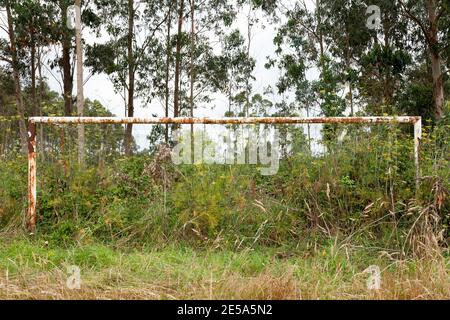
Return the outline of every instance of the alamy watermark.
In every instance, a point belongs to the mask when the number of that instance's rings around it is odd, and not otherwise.
[[[77,16],[81,17],[81,8],[78,6],[76,5],[72,5],[68,7],[67,12],[67,20],[66,24],[67,28],[72,30],[76,29],[76,22]]]
[[[379,6],[375,5],[369,5],[366,11],[366,15],[370,15],[367,19],[366,25],[368,29],[373,30],[380,28],[381,24],[381,10]]]
[[[366,281],[367,289],[370,290],[380,290],[381,288],[381,271],[379,266],[375,265],[372,265],[362,272],[370,275],[369,276]]]
[[[278,172],[279,166],[279,132],[275,129],[270,130],[268,129],[259,130],[256,128],[243,128],[235,130],[231,130],[224,132],[218,133],[218,139],[212,140],[204,137],[203,134],[196,133],[192,134],[189,130],[184,131],[178,130],[174,132],[176,144],[172,151],[172,160],[175,165],[185,164],[212,164],[235,165],[260,165],[259,169],[262,175],[274,175]]]
[[[67,267],[67,271],[68,277],[66,281],[66,285],[68,289],[73,290],[79,290],[81,287],[81,269],[77,266],[72,265],[72,266]]]

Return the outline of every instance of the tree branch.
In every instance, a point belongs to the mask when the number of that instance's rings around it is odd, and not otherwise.
[[[438,12],[436,19],[436,21],[439,21],[442,16],[446,11],[447,10],[445,6],[442,6],[441,10]]]
[[[133,72],[136,72],[138,66],[144,51],[145,51],[151,42],[150,40],[154,37],[155,34],[159,29],[162,25],[164,23],[165,23],[168,18],[168,14],[166,14],[164,18],[165,19],[162,19],[152,31],[151,35],[147,36],[147,40],[144,43],[142,47],[138,50],[136,50],[136,53],[138,53],[137,59],[136,59],[134,68]]]
[[[411,13],[411,12],[406,6],[402,0],[399,0],[400,3],[403,8],[404,12],[408,18],[415,22],[421,29],[425,37],[427,42],[430,46],[431,43],[431,40],[429,36],[429,33],[427,29],[421,20],[417,17]]]
[[[0,60],[10,63],[12,63],[12,60],[6,57],[2,56],[0,56]]]

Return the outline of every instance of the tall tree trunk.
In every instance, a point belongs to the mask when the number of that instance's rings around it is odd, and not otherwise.
[[[177,41],[176,46],[176,64],[175,68],[174,99],[174,117],[179,117],[180,111],[180,89],[181,67],[181,50],[182,32],[183,18],[184,4],[184,0],[180,0],[179,6],[178,19]]]
[[[71,38],[70,31],[67,27],[68,15],[68,3],[64,0],[60,0],[60,6],[62,17],[62,57],[60,63],[63,70],[63,82],[64,110],[65,116],[72,116],[72,102],[73,80],[73,76],[71,66]]]
[[[10,1],[6,0],[5,5],[7,14],[8,26],[8,31],[10,40],[11,56],[12,65],[14,81],[15,93],[17,107],[19,118],[19,123],[20,137],[22,149],[24,153],[28,153],[28,138],[25,120],[25,110],[22,93],[20,81],[19,64],[13,21],[11,10]]]
[[[252,24],[251,17],[252,9],[252,5],[250,5],[249,11],[247,17],[247,42],[248,40],[247,47],[247,52],[246,50],[247,59],[250,59],[250,52],[252,36]],[[246,102],[244,113],[244,116],[247,117],[249,116],[250,95],[250,77],[246,77],[246,90],[245,94]]]
[[[166,59],[165,82],[165,117],[168,118],[169,116],[169,91],[170,65],[171,47],[170,43],[171,39],[171,35],[172,11],[173,0],[169,1],[168,16],[167,22],[166,55]],[[165,128],[165,143],[168,144],[169,140],[169,127],[166,123]]]
[[[134,0],[128,0],[128,12],[129,16],[128,21],[128,80],[128,117],[134,117],[134,102],[135,80],[135,64],[133,47],[134,33],[134,15],[135,11],[134,6]],[[126,124],[125,141],[125,154],[128,156],[132,154],[132,132],[133,124]]]
[[[39,44],[37,52],[37,68],[39,79],[39,93],[37,97],[38,111],[38,116],[42,116],[42,103],[44,95],[44,81],[42,73],[42,48],[40,44]],[[39,146],[41,151],[43,151],[45,147],[44,140],[44,134],[43,125],[39,126],[39,141],[41,141],[42,142],[37,145]],[[45,154],[44,152],[40,152],[41,156],[45,159]]]
[[[320,54],[319,60],[320,58],[319,66],[322,73],[323,75],[324,71],[323,69],[324,49],[323,36],[322,25],[322,21],[321,4],[320,0],[316,0],[316,14],[318,22],[317,23],[317,33],[319,38]]]
[[[444,89],[442,69],[441,62],[442,64],[442,59],[439,50],[438,25],[439,19],[437,13],[437,5],[436,0],[426,0],[426,7],[428,16],[428,20],[430,28],[429,30],[428,37],[429,41],[428,45],[428,49],[430,58],[432,75],[433,83],[433,98],[436,118],[439,119],[443,117],[444,97]]]
[[[444,93],[443,76],[441,66],[441,58],[439,54],[431,51],[430,56],[432,69],[433,87],[433,97],[435,109],[435,115],[436,119],[442,119],[444,112]]]
[[[193,117],[194,113],[194,74],[195,44],[195,15],[194,17],[195,9],[195,0],[190,0],[190,4],[191,28],[191,48],[190,46],[191,51],[190,56],[190,116]]]
[[[310,153],[312,151],[311,144],[311,128],[309,122],[307,125],[308,147]],[[308,104],[306,107],[307,118],[311,117],[310,116],[310,107]]]
[[[389,106],[390,107],[388,111],[390,114],[392,111],[391,104],[392,104],[394,92],[392,74],[388,72],[384,74],[383,81],[383,102],[382,100],[383,105]],[[389,20],[385,19],[383,23],[384,43],[384,50],[388,50],[391,46],[390,41],[389,31],[390,29]]]
[[[194,74],[194,70],[195,48],[195,0],[190,0],[191,22],[191,39],[190,70],[190,116],[194,118],[194,81],[195,83]],[[191,158],[193,164],[195,160],[194,147],[194,126],[195,125],[191,124]]]
[[[228,109],[229,117],[231,117],[232,111],[232,81],[229,81],[229,84],[227,89],[228,93]],[[230,76],[231,78],[231,75]]]
[[[77,70],[77,115],[81,118],[84,114],[84,110],[83,73],[83,64],[82,33],[81,10],[81,0],[75,0],[76,20],[76,48]],[[78,161],[79,165],[83,166],[85,161],[85,133],[84,124],[79,124],[77,130],[78,128]]]
[[[35,33],[34,28],[31,32],[30,38],[31,38],[30,44],[31,48],[30,58],[31,62],[31,90],[33,109],[33,115],[37,116],[39,112],[38,109],[37,95],[36,84],[36,46]]]
[[[350,109],[350,116],[354,116],[353,87],[352,80],[350,76],[351,72],[351,68],[350,43],[350,35],[347,29],[346,32],[346,43],[345,56],[345,60],[347,71],[347,75],[349,76],[347,80],[348,82],[348,88],[349,90],[347,98],[348,98]]]
[[[323,38],[322,19],[321,2],[320,0],[316,0],[316,6],[317,26],[317,30],[319,45],[320,53],[318,67],[320,71],[320,77],[324,77],[323,76],[325,72],[324,67],[324,58],[325,52]],[[308,136],[309,144],[308,144],[310,153],[312,151],[311,144],[311,125],[307,123]],[[308,106],[307,111],[307,117],[310,117],[310,110]]]
[[[410,11],[402,0],[399,0],[400,3],[407,16],[415,23],[417,23],[422,31],[427,43],[429,59],[430,60],[433,83],[433,95],[434,111],[437,121],[443,117],[444,99],[444,89],[442,67],[441,65],[442,61],[442,57],[439,48],[439,30],[438,25],[441,17],[444,9],[439,9],[438,2],[437,0],[423,0],[427,17],[426,24],[420,18],[416,16]]]

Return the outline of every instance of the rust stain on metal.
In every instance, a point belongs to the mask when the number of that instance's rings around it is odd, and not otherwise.
[[[50,123],[94,124],[182,124],[300,124],[341,123],[345,124],[362,123],[372,123],[376,124],[389,123],[408,123],[413,124],[419,121],[420,117],[402,116],[397,117],[330,117],[326,118],[322,117],[312,117],[308,118],[300,117],[266,117],[230,118],[176,118],[155,118],[135,117],[131,118],[115,117],[35,117],[29,119],[36,123]]]
[[[37,198],[36,189],[37,184],[36,183],[36,160],[37,156],[36,151],[36,124],[30,121],[28,129],[28,207],[26,219],[26,226],[29,231],[32,232],[35,230],[37,220],[36,211],[36,202]]]

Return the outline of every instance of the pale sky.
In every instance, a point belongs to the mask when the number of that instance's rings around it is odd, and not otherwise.
[[[270,85],[274,88],[279,76],[279,72],[276,68],[266,69],[264,65],[267,61],[268,56],[274,56],[275,47],[273,43],[273,39],[275,34],[275,26],[271,25],[261,14],[259,23],[253,27],[253,33],[250,51],[251,56],[256,60],[256,66],[253,74],[256,80],[253,83],[253,94],[258,93],[262,94],[265,88]],[[124,105],[122,97],[115,92],[112,84],[107,75],[93,75],[85,85],[84,90],[85,97],[90,99],[99,101],[116,116],[125,116]],[[227,109],[227,102],[226,97],[220,94],[215,94],[211,107],[205,108],[199,108],[195,110],[195,116],[222,117]],[[139,99],[135,99],[135,116],[150,116],[153,114],[160,116],[164,115],[163,107],[159,101],[155,101],[149,105],[143,105]],[[246,15],[248,8],[243,7],[239,14],[237,19],[230,29],[238,28],[246,40],[247,33],[247,19]],[[145,137],[149,134],[150,126],[135,126],[133,133],[140,147],[146,147],[148,144]],[[55,91],[61,93],[61,78],[59,71],[53,70],[53,76],[49,70],[45,74],[49,83],[50,88]],[[90,30],[83,29],[83,36],[88,44],[106,42],[108,37],[104,31],[100,32],[100,37],[96,37]],[[310,70],[307,77],[311,80],[317,78],[318,74],[316,70]],[[317,125],[313,127],[313,136],[317,136],[320,131],[320,126]],[[281,100],[281,97],[276,95],[268,97],[274,103]],[[85,81],[90,75],[89,70],[85,70]],[[313,8],[312,0],[307,0],[308,7]],[[51,51],[60,53],[60,48],[53,48]],[[74,95],[76,92],[76,78],[74,84]],[[56,54],[50,52],[48,59]],[[4,33],[2,34],[0,29],[0,36],[5,37]],[[185,25],[187,31],[189,26]],[[288,5],[293,4],[288,1]]]
[[[254,26],[250,54],[256,61],[256,66],[253,74],[256,80],[253,83],[253,94],[258,93],[263,93],[264,89],[270,85],[274,88],[279,76],[279,72],[277,68],[265,69],[266,57],[275,55],[275,47],[273,43],[273,39],[276,31],[274,26],[269,23],[267,19],[261,16],[258,24]],[[95,75],[87,82],[84,89],[85,97],[98,100],[113,113],[117,116],[125,116],[123,100],[120,95],[114,92],[113,86],[109,79],[106,75]],[[199,108],[194,111],[195,116],[204,117],[222,117],[227,110],[228,103],[224,95],[220,94],[215,94],[213,103],[207,108]],[[150,116],[153,114],[160,116],[164,116],[164,109],[160,102],[156,101],[149,105],[144,105],[139,99],[135,99],[135,116]],[[230,28],[230,30],[238,28],[246,40],[247,32],[247,19],[246,14],[249,8],[243,7],[239,13],[238,18]],[[147,145],[146,137],[150,131],[150,126],[135,126],[133,133],[138,143],[141,147]],[[92,34],[85,31],[83,35],[90,44],[107,40],[107,36],[101,35],[100,39],[96,37]],[[60,91],[59,85],[54,78],[49,77],[51,89]],[[316,79],[318,74],[316,70],[309,70],[308,75],[309,80]],[[312,129],[314,137],[320,132],[321,126],[316,124]],[[276,95],[269,97],[274,103],[282,99]],[[313,7],[311,0],[307,0],[308,7]],[[189,26],[185,25],[186,31],[188,31]],[[76,83],[73,91],[76,92]],[[86,78],[90,73],[85,73]]]

